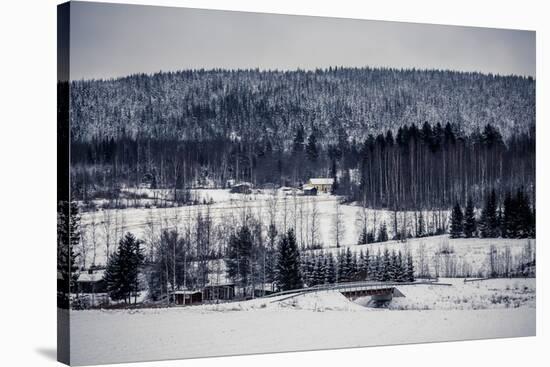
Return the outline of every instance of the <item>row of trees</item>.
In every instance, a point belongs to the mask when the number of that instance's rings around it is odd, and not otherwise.
[[[301,259],[301,265],[304,281],[309,286],[355,281],[370,280],[382,281],[411,282],[415,280],[415,271],[412,256],[409,252],[404,256],[400,250],[391,252],[386,248],[382,253],[379,249],[377,254],[371,254],[367,248],[365,252],[361,249],[359,255],[348,248],[346,251],[339,251],[334,258],[332,253],[319,252],[311,254],[304,254]]]
[[[474,206],[471,197],[468,201],[464,213],[459,203],[456,203],[451,213],[451,223],[450,234],[452,238],[464,237],[468,238],[480,236],[484,238],[493,238],[497,237],[510,238],[534,238],[536,234],[535,208],[531,209],[531,205],[528,197],[521,188],[514,193],[508,192],[500,203],[494,190],[487,197],[479,219],[476,218]]]

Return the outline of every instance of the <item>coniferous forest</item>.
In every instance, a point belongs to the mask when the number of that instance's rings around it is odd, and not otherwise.
[[[493,189],[502,205],[507,196],[521,189],[533,208],[535,199],[535,81],[531,78],[445,71],[356,68],[331,68],[316,71],[196,70],[134,75],[118,79],[73,81],[70,86],[71,158],[71,190],[74,198],[85,201],[116,195],[120,186],[135,187],[146,179],[156,188],[183,189],[198,187],[226,187],[228,180],[247,181],[255,185],[299,186],[312,177],[335,177],[335,192],[369,206],[394,210],[451,209],[457,202],[465,208],[469,198],[480,208]]]

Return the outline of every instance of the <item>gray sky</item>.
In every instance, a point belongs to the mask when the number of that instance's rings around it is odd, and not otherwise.
[[[100,3],[73,2],[71,6],[71,79],[116,77],[141,72],[148,73],[196,68],[312,69],[331,66],[374,66],[404,68],[430,68],[535,76],[535,32],[511,30],[331,18],[281,15]]]

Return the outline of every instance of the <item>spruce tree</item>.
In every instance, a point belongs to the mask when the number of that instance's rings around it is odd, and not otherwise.
[[[510,193],[508,192],[505,197],[503,204],[503,211],[501,223],[501,229],[502,237],[507,238],[515,238],[517,235],[517,217],[516,204]]]
[[[302,125],[300,124],[297,129],[296,132],[293,142],[293,152],[295,153],[299,153],[303,151],[304,141],[304,130]]]
[[[409,282],[413,282],[415,281],[414,272],[414,267],[413,258],[410,252],[408,252],[406,256],[406,281]]]
[[[306,152],[307,156],[310,161],[315,162],[317,159],[319,154],[317,148],[317,143],[315,135],[311,133],[308,138],[308,139],[306,147]]]
[[[424,236],[425,234],[424,227],[425,227],[423,215],[422,211],[421,210],[418,217],[417,226],[416,237],[418,237],[419,238]]]
[[[451,225],[450,234],[451,238],[458,238],[462,236],[464,227],[463,226],[463,214],[460,206],[458,202],[457,201],[455,205],[453,208],[451,216]]]
[[[277,275],[277,283],[279,290],[284,291],[302,288],[303,284],[300,268],[300,255],[293,231],[291,228],[287,233],[280,238],[278,252]]]
[[[477,232],[477,226],[474,209],[473,203],[471,197],[467,200],[467,203],[464,215],[464,236],[467,238],[471,238],[476,236]]]
[[[381,280],[384,281],[388,281],[390,280],[392,268],[391,257],[389,250],[387,248],[384,250],[383,257],[381,263],[382,264],[381,275]]]
[[[363,276],[365,273],[366,275],[366,266],[365,255],[362,249],[361,248],[357,264],[357,273],[359,273]]]
[[[324,284],[325,280],[325,259],[322,253],[317,256],[315,263],[314,273],[313,278],[313,285],[320,285]]]
[[[141,246],[141,241],[136,239],[132,233],[128,232],[120,241],[117,250],[110,258],[104,275],[104,279],[109,296],[114,300],[122,300],[126,303],[130,303],[133,295],[136,299],[139,294],[139,270],[144,261],[144,255]]]
[[[246,296],[251,273],[251,260],[253,248],[253,237],[252,233],[247,225],[244,225],[238,229],[236,233],[231,234],[228,245],[227,256],[225,260],[226,266],[226,271],[229,278],[242,288],[245,296]]]
[[[79,276],[77,262],[79,255],[76,250],[80,241],[80,217],[78,207],[75,202],[59,201],[57,209],[57,269],[61,282],[58,283],[57,295],[58,307],[68,309],[70,306],[70,293],[77,293],[78,291],[76,282]]]
[[[366,228],[363,228],[361,231],[357,244],[360,245],[366,244],[370,243],[369,238],[369,234]]]
[[[384,221],[380,227],[378,235],[377,242],[384,242],[388,241],[388,236],[386,223]]]
[[[379,248],[376,256],[373,260],[373,268],[374,272],[373,279],[378,281],[382,281],[384,277],[384,265],[382,259],[381,253]]]
[[[396,281],[400,282],[404,282],[407,281],[406,268],[406,264],[404,263],[402,254],[401,250],[399,250],[397,256],[397,260],[396,264],[397,274]]]
[[[522,189],[518,189],[515,200],[516,204],[517,218],[518,221],[517,226],[517,238],[528,238],[531,232],[532,214],[528,199],[523,190]]]
[[[484,208],[483,208],[479,225],[480,225],[480,233],[483,238],[493,238],[498,237],[498,229],[499,225],[497,215],[497,203],[496,194],[493,189],[490,194],[486,196],[485,204]]]
[[[395,250],[392,250],[390,257],[389,267],[387,271],[388,273],[388,280],[393,281],[397,281],[399,273],[399,269],[398,268],[399,266],[396,253]]]
[[[336,282],[336,267],[334,259],[332,253],[329,253],[327,257],[327,262],[325,270],[325,283],[332,284]]]

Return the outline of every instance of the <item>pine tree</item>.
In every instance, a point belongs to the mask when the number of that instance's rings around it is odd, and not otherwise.
[[[357,244],[360,245],[366,244],[370,243],[369,238],[369,233],[366,228],[362,228],[361,231]]]
[[[362,249],[361,248],[359,255],[359,257],[357,263],[357,273],[361,274],[361,276],[364,276],[366,274],[367,268],[367,264],[365,260],[365,255]],[[368,253],[368,248],[367,251]]]
[[[251,261],[253,246],[253,237],[248,225],[244,225],[238,229],[236,233],[232,234],[229,239],[226,262],[226,271],[229,278],[236,282],[243,290],[245,296],[246,296],[251,274]]]
[[[299,153],[303,151],[304,139],[304,130],[302,125],[300,124],[297,129],[296,132],[293,143],[293,149],[294,153]]]
[[[317,159],[319,154],[317,148],[317,143],[315,135],[311,133],[308,138],[308,139],[306,147],[306,152],[307,156],[310,161],[315,162]]]
[[[424,229],[425,225],[422,211],[421,210],[418,217],[417,226],[416,237],[418,237],[419,238],[424,236],[425,234]]]
[[[369,263],[367,271],[367,278],[370,280],[378,280],[377,278],[378,272],[377,274],[378,268],[379,250],[378,251],[378,256],[373,254],[369,259]]]
[[[455,205],[453,208],[451,216],[451,225],[450,234],[451,238],[458,238],[462,236],[464,227],[463,226],[463,214],[460,206],[458,202],[457,201]]]
[[[518,189],[515,200],[516,204],[516,208],[518,221],[517,228],[517,238],[528,238],[532,231],[531,227],[532,219],[532,214],[528,199],[522,189]]]
[[[390,280],[392,267],[391,260],[391,256],[389,251],[386,247],[383,254],[383,257],[381,263],[382,267],[381,271],[381,275],[380,277],[382,281],[388,281]]]
[[[325,275],[325,283],[332,284],[336,282],[336,267],[334,259],[332,253],[329,253],[327,257],[327,262],[325,270],[326,270]]]
[[[372,262],[374,271],[373,274],[373,279],[379,281],[383,281],[384,275],[384,266],[382,257],[379,248],[377,254],[375,257]]]
[[[517,217],[516,204],[510,193],[508,192],[505,197],[503,204],[503,212],[501,222],[501,229],[502,237],[507,238],[515,238],[517,235]]]
[[[413,258],[410,252],[408,252],[406,256],[406,281],[409,282],[413,282],[415,281],[414,272],[414,267]]]
[[[320,285],[324,284],[325,280],[325,271],[326,273],[325,264],[325,259],[322,253],[317,256],[315,263],[315,265],[313,279],[313,281],[312,285]]]
[[[58,284],[57,295],[58,307],[68,309],[70,306],[70,293],[75,293],[78,291],[76,283],[79,276],[77,262],[79,255],[76,250],[80,241],[80,217],[78,207],[75,202],[59,201],[57,209],[57,270],[62,280]]]
[[[498,229],[499,225],[497,215],[497,203],[496,194],[493,189],[490,194],[491,195],[487,195],[484,208],[483,208],[479,225],[480,225],[480,233],[483,238],[493,238],[498,237]]]
[[[342,280],[339,279],[339,282],[352,281],[354,277],[354,270],[355,266],[353,256],[349,247],[348,247],[344,253],[344,255],[342,259],[341,272],[342,276]]]
[[[474,209],[473,203],[471,197],[467,200],[467,204],[464,215],[464,226],[463,230],[464,232],[464,236],[467,238],[475,237],[477,233],[477,226]]]
[[[277,283],[279,290],[284,291],[302,288],[303,286],[302,276],[300,270],[300,255],[293,231],[291,228],[287,233],[280,238],[278,252],[277,275]]]
[[[392,250],[390,257],[389,266],[387,271],[388,275],[388,280],[393,281],[397,281],[399,276],[399,266],[397,256],[395,250]]]
[[[396,281],[399,282],[405,282],[407,279],[406,268],[406,264],[404,263],[402,254],[401,250],[399,250],[397,255],[396,264],[397,274]]]
[[[141,241],[136,239],[132,233],[128,232],[120,241],[116,252],[110,256],[104,276],[104,280],[110,297],[114,300],[122,300],[126,303],[130,303],[133,295],[136,299],[139,294],[139,270],[145,259],[141,245]]]
[[[378,235],[377,242],[384,242],[388,241],[388,236],[386,223],[384,221],[380,227]]]

